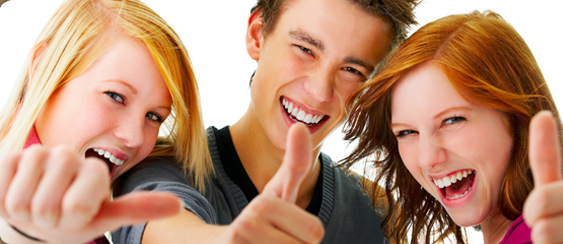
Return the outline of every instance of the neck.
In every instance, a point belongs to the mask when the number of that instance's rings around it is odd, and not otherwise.
[[[494,213],[481,224],[484,240],[484,244],[495,244],[500,242],[503,238],[508,230],[510,226],[514,221],[508,219],[497,209],[495,213]]]
[[[265,132],[256,119],[253,112],[250,108],[242,118],[230,127],[231,136],[236,150],[242,164],[249,177],[255,186],[260,194],[266,185],[278,170],[283,161],[285,150],[274,146],[267,136]],[[314,148],[312,153],[313,167],[301,185],[296,204],[305,209],[312,198],[313,192],[320,173],[320,167],[318,158],[320,151],[320,146]]]

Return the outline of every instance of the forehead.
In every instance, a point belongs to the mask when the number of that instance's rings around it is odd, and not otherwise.
[[[272,34],[287,36],[292,31],[301,31],[320,41],[326,46],[329,51],[341,52],[345,51],[345,47],[355,50],[354,56],[364,56],[371,61],[380,61],[387,53],[392,41],[392,25],[380,17],[374,16],[361,9],[357,4],[346,0],[292,0],[285,3],[285,7],[276,24]]]
[[[440,67],[432,63],[426,63],[408,72],[398,80],[392,91],[392,110],[393,118],[405,116],[417,111],[430,114],[445,109],[446,107],[459,106],[467,106],[471,104],[456,90]]]

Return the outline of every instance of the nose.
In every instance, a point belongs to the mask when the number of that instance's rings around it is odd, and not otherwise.
[[[320,69],[308,78],[304,85],[305,91],[314,99],[319,102],[327,102],[331,100],[334,94],[334,89],[335,85],[333,72],[326,69]]]
[[[422,168],[432,168],[441,163],[445,162],[447,158],[446,150],[442,145],[439,138],[435,135],[431,135],[427,136],[421,136],[419,141],[418,150],[418,165]]]
[[[144,128],[145,118],[139,119],[131,115],[129,119],[123,119],[117,129],[115,133],[116,137],[123,141],[126,146],[130,148],[135,148],[139,147],[143,144],[144,140]]]

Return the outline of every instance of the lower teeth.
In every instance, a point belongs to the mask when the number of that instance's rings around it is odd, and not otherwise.
[[[458,199],[465,196],[471,189],[471,187],[469,187],[467,191],[466,191],[461,195],[450,196],[446,196],[447,199],[453,200]]]

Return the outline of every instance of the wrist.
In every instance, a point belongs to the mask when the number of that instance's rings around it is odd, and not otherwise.
[[[8,224],[11,228],[22,236],[33,241],[40,242],[44,242],[42,243],[46,242],[42,240],[28,235],[28,234],[25,233],[13,226],[9,224]]]

